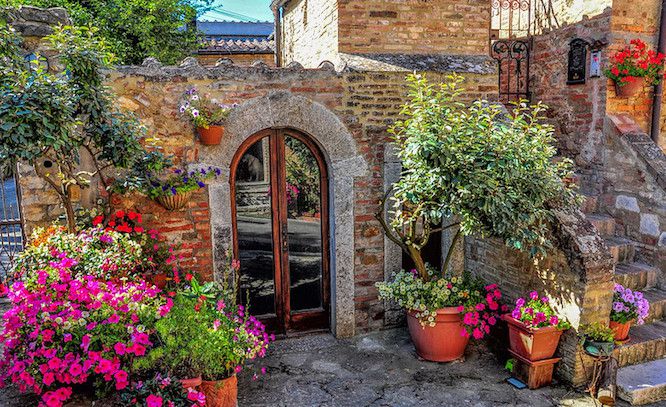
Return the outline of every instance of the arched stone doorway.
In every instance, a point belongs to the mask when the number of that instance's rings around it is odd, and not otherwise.
[[[199,162],[205,165],[213,165],[225,171],[225,176],[209,186],[213,248],[216,272],[225,266],[234,244],[231,186],[228,181],[234,157],[246,140],[263,130],[285,128],[294,129],[309,136],[319,147],[328,171],[328,182],[329,204],[328,213],[330,244],[330,327],[334,334],[341,337],[353,336],[354,330],[354,178],[368,174],[367,162],[358,152],[354,138],[338,116],[321,104],[307,98],[284,91],[278,91],[247,101],[233,111],[227,121],[225,135],[220,146],[201,148]]]

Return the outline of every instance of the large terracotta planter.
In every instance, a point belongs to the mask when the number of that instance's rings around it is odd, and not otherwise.
[[[186,379],[181,379],[179,380],[185,390],[192,389],[197,389],[197,387],[201,386],[202,382],[202,377],[199,375],[198,377]]]
[[[187,192],[183,193],[178,193],[174,195],[169,195],[161,196],[157,197],[157,201],[165,208],[169,210],[176,210],[181,209],[186,206],[190,199],[191,192]]]
[[[549,327],[537,328],[528,327],[520,321],[505,313],[501,318],[508,323],[509,331],[509,344],[512,351],[530,361],[537,361],[552,358],[558,346],[562,330],[552,326]]]
[[[218,381],[202,381],[201,390],[206,397],[206,407],[237,407],[237,379],[235,375],[226,379]]]
[[[629,321],[625,323],[621,323],[613,321],[610,321],[609,326],[614,332],[614,339],[617,341],[626,341],[629,336],[629,332],[633,321]]]
[[[408,328],[417,353],[422,358],[430,361],[443,362],[447,362],[459,359],[463,357],[465,349],[469,341],[469,336],[465,336],[461,334],[464,328],[460,314],[456,307],[448,307],[437,310],[436,323],[434,327],[428,326],[422,326],[412,311],[408,311],[407,316]]]
[[[645,77],[637,77],[634,81],[626,83],[624,86],[620,86],[616,81],[615,84],[616,96],[624,98],[628,98],[632,97],[636,95],[643,90],[645,83]]]
[[[219,145],[222,137],[224,133],[224,127],[217,125],[212,125],[207,128],[197,127],[197,130],[201,144],[208,145]]]

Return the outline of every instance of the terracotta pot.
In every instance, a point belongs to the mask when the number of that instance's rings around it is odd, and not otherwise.
[[[191,192],[184,193],[180,193],[173,195],[160,196],[156,199],[163,207],[169,210],[176,210],[181,209],[186,206],[190,199]]]
[[[504,314],[501,318],[508,323],[509,331],[509,344],[512,351],[530,361],[537,361],[552,358],[558,346],[562,331],[556,327],[552,326],[540,328],[527,327],[525,324],[508,314]]]
[[[409,331],[417,353],[422,358],[430,361],[445,362],[456,360],[462,358],[466,347],[469,341],[469,337],[460,334],[464,328],[460,314],[456,307],[448,307],[437,310],[436,323],[434,327],[428,326],[423,327],[413,312],[407,311],[407,319]]]
[[[516,361],[514,368],[512,373],[518,378],[528,385],[528,389],[535,389],[549,385],[552,383],[552,379],[554,366],[562,358],[552,358],[536,361],[530,361],[511,350],[509,351]]]
[[[206,397],[206,407],[237,407],[237,379],[235,375],[226,379],[218,381],[202,381],[201,390]]]
[[[191,389],[195,389],[201,385],[202,383],[202,378],[200,374],[198,377],[186,379],[181,379],[179,380],[185,390]]]
[[[217,125],[212,125],[207,128],[197,127],[197,130],[201,144],[208,145],[219,145],[222,137],[224,133],[224,127]]]
[[[633,81],[628,83],[621,87],[616,81],[615,84],[616,96],[624,98],[628,98],[634,96],[643,90],[645,83],[645,77],[638,77]]]
[[[629,321],[625,323],[621,323],[613,321],[610,321],[609,326],[614,332],[614,339],[617,341],[624,341],[628,339],[629,335],[629,331],[633,321]]]

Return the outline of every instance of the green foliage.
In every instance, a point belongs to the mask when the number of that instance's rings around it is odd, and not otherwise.
[[[598,342],[614,342],[614,332],[611,328],[604,324],[596,322],[591,324],[581,326],[580,331],[581,335],[586,338],[593,341]]]
[[[313,215],[319,213],[320,209],[320,201],[321,185],[320,174],[318,164],[314,156],[308,147],[298,139],[290,137],[286,137],[285,142],[287,148],[285,154],[286,178],[288,185],[292,186],[296,188],[296,199],[289,200],[290,210],[294,212],[297,217],[304,214]]]
[[[0,82],[0,120],[3,136],[0,140],[0,160],[15,162],[19,160],[25,160],[35,167],[36,171],[58,194],[66,210],[70,232],[75,230],[75,215],[72,201],[73,187],[87,188],[95,177],[106,187],[104,170],[111,171],[114,167],[125,168],[132,166],[146,154],[139,140],[145,132],[135,117],[117,108],[112,96],[103,83],[103,70],[108,67],[113,59],[104,41],[95,36],[96,29],[81,27],[59,27],[47,39],[59,54],[59,62],[65,72],[58,73],[43,71],[36,62],[31,66],[17,62],[22,59],[18,36],[4,23],[0,28],[0,37],[8,41],[2,46],[8,53],[2,57],[2,72],[7,73]],[[93,168],[81,168],[81,155],[84,151],[91,160]],[[43,159],[50,165],[42,165]]]
[[[198,11],[203,11],[212,4],[212,0],[91,0],[87,1],[73,0],[0,0],[0,5],[15,7],[22,5],[31,5],[41,7],[63,7],[68,10],[73,20],[74,24],[99,27],[101,36],[105,39],[113,53],[118,56],[119,62],[125,64],[139,64],[147,57],[153,57],[166,64],[177,63],[196,49],[199,43],[199,37],[194,23]]]
[[[572,165],[569,160],[555,158],[553,127],[542,123],[540,115],[546,108],[542,105],[528,106],[523,103],[516,107],[512,114],[506,115],[502,107],[478,100],[468,107],[460,102],[464,90],[459,87],[464,78],[456,75],[450,76],[445,84],[433,85],[420,75],[409,75],[410,101],[403,106],[402,114],[408,118],[397,122],[392,129],[403,170],[400,180],[394,184],[394,202],[391,230],[403,244],[420,250],[427,238],[432,226],[441,224],[443,218],[451,216],[457,217],[461,234],[500,238],[509,246],[536,255],[550,249],[549,223],[552,219],[551,208],[576,203],[576,195],[572,187],[564,181],[571,176]],[[419,238],[416,233],[419,223],[424,232]],[[403,230],[411,231],[405,236]]]

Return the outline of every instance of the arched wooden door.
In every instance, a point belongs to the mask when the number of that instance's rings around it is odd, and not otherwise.
[[[234,157],[230,174],[235,255],[240,261],[240,295],[242,303],[249,304],[250,312],[266,323],[268,329],[278,333],[328,329],[330,322],[329,234],[328,215],[328,178],[325,162],[319,148],[308,136],[291,129],[268,129],[255,134],[243,143]]]

